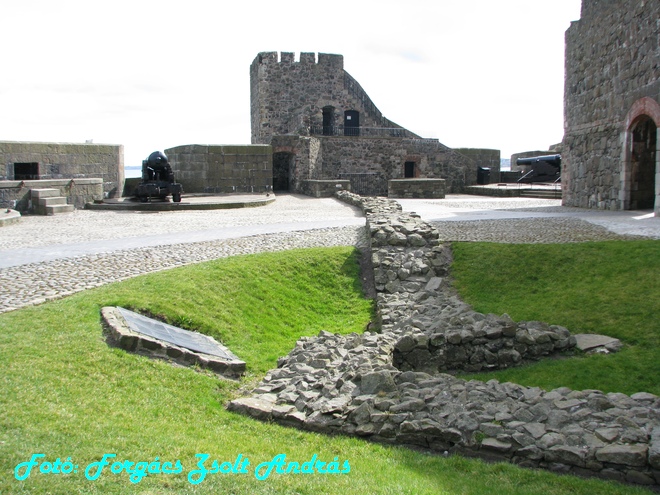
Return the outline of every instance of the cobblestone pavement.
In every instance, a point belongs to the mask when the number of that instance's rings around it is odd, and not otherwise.
[[[360,245],[365,242],[365,227],[347,227],[260,235],[234,239],[139,248],[56,260],[42,263],[35,263],[0,269],[0,313],[28,305],[36,304],[139,275],[228,256],[310,247]]]
[[[307,247],[366,244],[364,221],[359,211],[334,199],[317,199],[294,195],[283,195],[269,206],[231,210],[144,213],[132,212],[98,212],[78,210],[70,214],[53,217],[25,216],[19,223],[2,227],[0,241],[0,260],[21,251],[51,253],[53,258],[46,261],[25,262],[0,269],[0,313],[39,303],[142,274],[233,255]],[[512,198],[488,198],[455,195],[443,200],[400,200],[405,211],[417,211],[423,219],[432,222],[439,230],[443,241],[538,242],[576,242],[613,239],[660,238],[660,218],[649,218],[647,214],[638,212],[595,212],[561,207],[559,201]]]

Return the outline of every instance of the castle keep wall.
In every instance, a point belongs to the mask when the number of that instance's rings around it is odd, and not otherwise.
[[[630,0],[582,0],[582,19],[573,23],[566,33],[565,80],[565,131],[562,156],[562,175],[564,204],[568,206],[616,210],[640,207],[630,198],[641,185],[636,182],[631,163],[631,127],[635,123],[627,121],[627,116],[636,103],[646,98],[657,107],[660,97],[658,30],[657,20],[660,16],[660,2]],[[655,187],[655,211],[660,210],[660,171],[657,163],[659,154],[655,151],[655,177],[645,179],[651,189]],[[660,123],[660,115],[655,116],[645,113],[655,121],[656,128]]]
[[[93,144],[29,142],[0,141],[0,180],[24,180],[16,177],[17,173],[15,164],[37,164],[38,176],[29,179],[49,180],[95,178],[103,179],[103,194],[107,197],[121,197],[124,180],[123,145]]]
[[[318,63],[314,53],[300,53],[300,62],[296,62],[293,53],[282,52],[278,62],[278,52],[262,52],[256,57],[250,67],[251,83],[251,106],[252,144],[270,144],[270,137],[277,135],[305,132],[311,126],[323,126],[323,108],[330,106],[334,108],[331,126],[337,128],[343,124],[344,110],[360,110],[360,125],[366,127],[401,127],[384,118],[357,82],[343,70],[343,55],[318,53]]]
[[[416,178],[442,178],[446,180],[446,189],[450,192],[460,192],[465,183],[474,183],[476,179],[476,165],[469,159],[433,139],[402,138],[398,139],[382,138],[371,138],[357,139],[349,137],[322,139],[323,155],[323,173],[330,177],[337,177],[341,174],[354,173],[381,173],[387,180],[404,178],[405,162],[415,162]]]
[[[252,143],[272,144],[274,153],[287,152],[294,156],[289,171],[289,184],[292,191],[304,191],[305,181],[341,179],[346,174],[379,174],[386,189],[388,180],[404,178],[405,162],[414,163],[414,174],[408,178],[445,178],[448,192],[460,192],[463,187],[476,181],[476,166],[473,160],[450,149],[435,139],[424,139],[385,118],[356,80],[344,71],[343,56],[319,53],[317,62],[314,53],[301,53],[299,62],[295,62],[294,54],[283,52],[278,60],[277,52],[263,52],[256,57],[251,66],[251,99]],[[344,112],[355,112],[350,123],[359,122],[359,127],[351,128]]]

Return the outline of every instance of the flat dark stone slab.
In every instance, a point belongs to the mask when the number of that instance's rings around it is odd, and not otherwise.
[[[133,331],[181,347],[197,352],[218,357],[224,360],[231,361],[240,360],[231,351],[211,337],[199,333],[186,330],[146,317],[142,315],[123,308],[117,308],[130,327]]]

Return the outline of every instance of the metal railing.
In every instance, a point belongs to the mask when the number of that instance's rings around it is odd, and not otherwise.
[[[346,127],[342,125],[338,126],[328,126],[316,125],[309,127],[309,134],[321,136],[348,136],[371,137],[378,137],[411,138],[415,136],[404,128],[389,128],[367,127]]]

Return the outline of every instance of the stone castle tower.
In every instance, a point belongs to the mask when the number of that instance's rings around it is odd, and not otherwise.
[[[563,169],[562,176],[564,204],[570,206],[616,210],[627,209],[653,209],[660,216],[660,168],[658,148],[658,127],[660,123],[660,61],[659,33],[660,2],[635,0],[582,0],[581,20],[572,23],[566,34],[565,81],[565,128],[562,157]]]
[[[361,86],[343,69],[343,55],[319,54],[317,63],[315,53],[300,53],[300,62],[294,62],[294,53],[282,53],[280,62],[276,52],[260,53],[251,66],[252,144],[266,144],[273,136],[301,132],[320,130],[322,135],[335,135],[339,132],[347,135],[356,134],[359,127],[371,129],[403,129],[382,116]],[[418,137],[409,132],[412,137]]]
[[[424,139],[384,117],[357,81],[343,69],[343,55],[323,54],[301,53],[299,61],[290,53],[262,52],[251,63],[251,144],[265,144],[273,146],[273,189],[309,193],[310,181],[335,181],[341,179],[350,180],[353,191],[362,194],[387,194],[387,182],[392,179],[445,179],[447,191],[457,191],[476,180],[476,165],[472,160],[448,148],[435,139]]]

